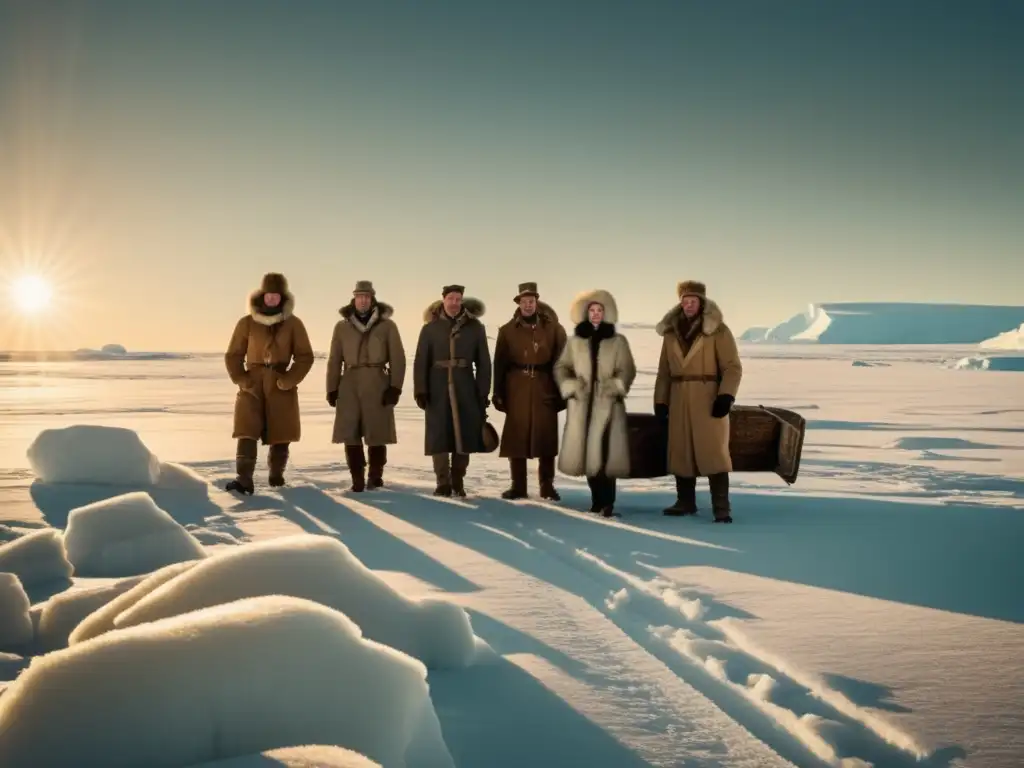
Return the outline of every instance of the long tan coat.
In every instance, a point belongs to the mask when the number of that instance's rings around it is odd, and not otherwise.
[[[294,313],[295,298],[289,293],[283,294],[283,311],[275,315],[262,314],[257,307],[263,292],[257,290],[249,298],[249,312],[237,322],[224,359],[231,381],[239,387],[235,400],[233,438],[261,439],[266,444],[293,443],[301,439],[301,423],[297,387],[309,372],[314,362],[314,353],[304,324]]]
[[[723,320],[722,312],[714,301],[706,300],[700,329],[688,345],[684,338],[682,309],[678,306],[667,313],[656,329],[663,339],[654,395],[654,404],[668,404],[669,411],[668,469],[671,474],[687,477],[707,476],[733,470],[729,447],[730,423],[729,415],[716,420],[710,413],[717,394],[737,395],[742,376],[742,367],[734,335]]]
[[[630,473],[629,447],[625,400],[636,376],[635,362],[626,338],[613,330],[617,318],[617,307],[613,296],[606,291],[598,290],[580,295],[573,303],[570,316],[576,326],[555,366],[554,373],[561,394],[567,401],[567,413],[558,465],[561,472],[571,476],[597,476],[603,467],[606,475],[613,478],[627,478]],[[605,322],[595,334],[586,319],[587,307],[596,300],[605,307]],[[608,447],[607,456],[602,449],[606,430]]]
[[[566,333],[553,309],[542,301],[538,303],[535,323],[526,322],[517,309],[512,319],[499,328],[494,355],[494,400],[504,401],[505,417],[499,453],[501,457],[518,458],[552,457],[558,454],[558,414],[563,408],[563,402],[554,379],[553,368],[567,341]]]
[[[328,358],[326,380],[327,392],[338,392],[332,443],[358,444],[364,440],[369,447],[397,443],[394,406],[383,404],[384,393],[389,386],[401,390],[404,384],[406,369],[406,356],[398,328],[392,318],[394,308],[384,303],[376,303],[365,326],[356,315],[351,303],[339,311],[343,318],[335,326]]]
[[[485,313],[485,305],[480,300],[465,297],[461,314],[454,319],[447,317],[440,300],[433,301],[424,312],[424,324],[419,335],[414,362],[414,394],[428,398],[425,414],[424,450],[426,455],[453,453],[469,454],[484,452],[483,428],[485,408],[491,388],[492,376],[492,361],[484,325],[479,318]]]

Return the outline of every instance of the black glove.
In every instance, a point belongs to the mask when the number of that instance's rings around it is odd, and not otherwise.
[[[393,386],[389,386],[384,392],[382,396],[382,404],[385,406],[393,406],[398,404],[401,394],[401,389],[397,388]]]
[[[504,398],[499,395],[495,395],[492,400],[492,404],[498,412],[506,413]]]
[[[668,404],[656,403],[654,406],[654,413],[657,418],[663,421],[667,421],[669,418],[669,408]]]
[[[429,398],[427,394],[423,393],[419,393],[414,396],[415,401],[418,407],[422,410],[426,410],[429,402]]]
[[[725,417],[730,411],[735,399],[732,395],[724,394],[719,394],[716,398],[713,404],[711,414],[716,419]]]
[[[336,390],[327,393],[326,399],[330,407],[335,408],[338,400],[338,391]]]

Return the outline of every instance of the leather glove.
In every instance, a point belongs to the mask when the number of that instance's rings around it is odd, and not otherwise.
[[[716,398],[713,404],[711,414],[715,418],[722,418],[728,415],[734,402],[734,396],[726,394],[719,394]]]
[[[492,403],[496,410],[499,412],[505,413],[506,411],[504,399],[500,396],[497,395],[492,398]]]
[[[421,410],[426,410],[429,400],[428,395],[424,393],[415,394],[414,398],[417,405]]]
[[[663,421],[667,421],[669,418],[669,404],[657,403],[654,406],[654,413],[657,418]]]
[[[337,404],[339,391],[335,390],[327,393],[326,399],[330,407],[335,408]]]
[[[401,394],[401,389],[391,386],[389,386],[384,392],[382,396],[382,405],[387,406],[393,406],[398,404]]]

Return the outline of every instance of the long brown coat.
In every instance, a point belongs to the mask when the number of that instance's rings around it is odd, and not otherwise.
[[[309,372],[314,362],[314,354],[304,323],[293,314],[295,301],[291,293],[283,293],[282,313],[273,315],[263,314],[258,307],[263,291],[256,291],[249,297],[249,312],[237,322],[225,355],[225,363],[230,378],[239,388],[235,401],[232,438],[260,439],[266,444],[293,443],[301,439],[301,423],[297,387]]]
[[[663,339],[654,395],[654,404],[668,404],[669,411],[668,469],[671,474],[687,477],[707,476],[733,470],[729,447],[730,423],[729,415],[716,420],[710,413],[717,394],[737,395],[742,376],[742,368],[735,336],[724,322],[721,310],[714,301],[706,300],[700,327],[688,344],[686,340],[681,306],[674,307],[655,328]]]
[[[499,328],[494,355],[494,400],[504,402],[505,418],[499,453],[501,457],[518,458],[552,457],[558,454],[558,413],[565,407],[553,375],[553,367],[566,343],[566,333],[553,309],[545,303],[537,302],[536,322],[527,322],[517,309],[512,319]]]
[[[617,321],[617,305],[612,295],[605,290],[593,290],[580,295],[572,305],[571,318],[576,324],[574,334],[568,341],[555,366],[554,373],[561,394],[568,402],[566,419],[558,465],[560,471],[566,475],[596,477],[602,469],[610,478],[626,478],[630,475],[629,439],[625,402],[637,374],[635,363],[627,339],[615,331],[614,325]],[[595,301],[601,303],[605,310],[605,321],[596,332],[586,320],[588,306]]]
[[[327,365],[326,384],[327,392],[338,392],[332,443],[359,444],[363,439],[369,447],[397,443],[394,406],[383,404],[384,393],[390,387],[402,390],[406,372],[406,357],[398,327],[392,319],[393,307],[384,303],[376,303],[365,326],[356,315],[352,303],[339,310],[343,318],[335,325]]]
[[[484,452],[483,434],[484,412],[491,386],[492,362],[484,325],[479,319],[486,307],[480,300],[465,298],[461,314],[453,319],[447,317],[440,300],[434,302],[424,311],[424,323],[419,336],[414,362],[414,392],[416,397],[424,395],[429,399],[425,414],[425,454],[463,453],[467,454]]]

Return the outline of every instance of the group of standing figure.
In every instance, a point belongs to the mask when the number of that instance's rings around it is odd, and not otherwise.
[[[432,457],[437,496],[466,496],[465,477],[471,454],[492,452],[498,439],[486,416],[490,406],[506,415],[498,454],[509,461],[511,485],[501,496],[511,499],[527,497],[528,460],[537,459],[540,497],[558,502],[554,468],[569,476],[586,477],[591,493],[591,513],[615,516],[616,480],[630,476],[630,444],[625,402],[638,372],[627,338],[617,331],[618,312],[614,296],[601,289],[578,295],[571,307],[572,336],[567,334],[553,308],[541,300],[536,283],[522,283],[514,299],[517,309],[499,330],[492,359],[483,322],[484,302],[465,296],[464,285],[447,285],[424,312],[413,364],[413,399],[425,415],[425,454]],[[729,494],[729,415],[743,375],[736,340],[702,282],[684,281],[677,285],[677,302],[655,328],[663,341],[654,392],[654,412],[668,425],[668,471],[676,477],[677,499],[666,515],[697,515],[696,477],[708,476],[715,522],[732,522]],[[268,445],[269,485],[282,487],[291,444],[302,438],[297,388],[313,367],[314,355],[305,326],[294,312],[295,300],[283,275],[269,272],[249,298],[247,313],[236,324],[224,361],[236,387],[233,437],[237,439],[236,476],[226,489],[252,495],[258,442]],[[391,306],[377,299],[373,283],[359,280],[334,329],[327,364],[325,397],[336,413],[332,441],[343,445],[354,493],[382,486],[388,446],[397,442],[394,409],[403,394],[407,357]],[[561,442],[558,436],[558,415],[567,411]]]

